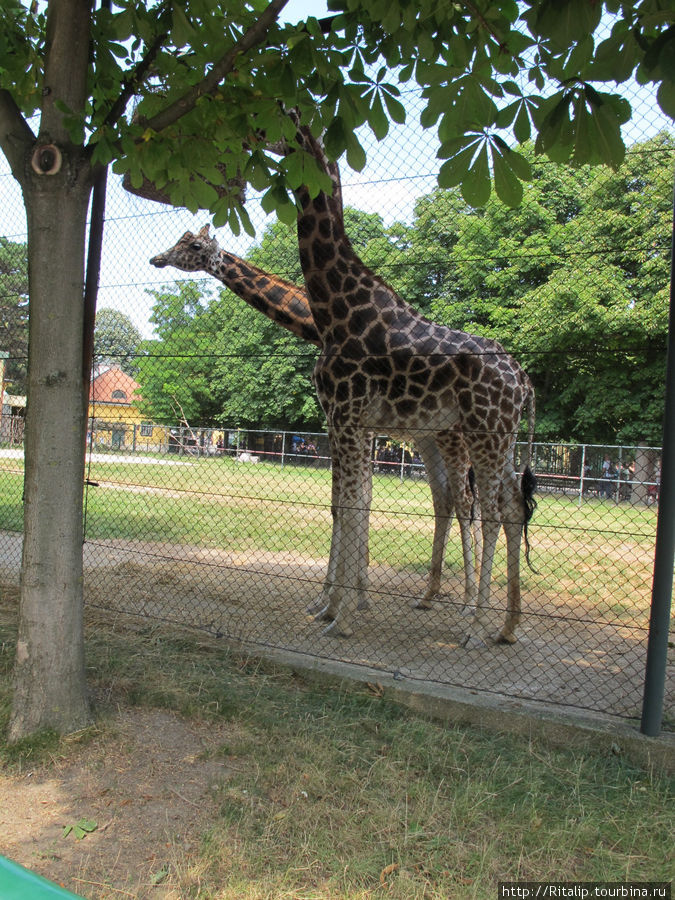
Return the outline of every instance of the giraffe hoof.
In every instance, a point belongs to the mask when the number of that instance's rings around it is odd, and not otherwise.
[[[344,638],[352,636],[353,632],[351,628],[343,624],[338,623],[338,620],[334,618],[322,631],[322,635],[327,636]]]
[[[308,615],[316,616],[326,610],[328,605],[325,598],[322,596],[315,601],[307,606],[306,611]]]
[[[357,607],[358,610],[368,610],[370,607],[370,601],[365,597],[359,600]]]
[[[433,609],[432,603],[427,598],[422,598],[413,604],[413,609],[424,610],[429,610]]]
[[[508,644],[512,645],[516,643],[517,639],[516,635],[511,632],[505,633],[501,631],[495,635],[494,640],[495,644]]]
[[[327,605],[317,611],[314,616],[314,621],[320,622],[323,621],[333,623],[335,620],[335,615],[330,609],[329,605]]]

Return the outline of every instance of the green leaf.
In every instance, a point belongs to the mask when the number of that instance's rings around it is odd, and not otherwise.
[[[464,135],[464,134],[456,136],[447,141],[442,144],[437,153],[437,158],[444,158],[449,159],[459,152],[465,147],[471,144],[475,145],[482,139],[482,135],[471,133]]]
[[[512,122],[521,104],[521,100],[517,100],[501,108],[498,112],[495,121],[495,123],[498,128],[507,128]]]
[[[614,109],[609,105],[605,103],[592,110],[592,124],[594,128],[594,142],[599,152],[601,160],[616,170],[625,157],[625,146],[621,136],[620,121]]]
[[[287,201],[276,206],[276,210],[279,220],[288,225],[294,225],[297,219],[297,209],[295,205],[286,200]]]
[[[337,115],[325,132],[323,140],[326,151],[331,158],[338,159],[346,149],[348,140],[347,133],[343,119]]]
[[[95,821],[82,818],[76,823],[65,826],[62,833],[62,837],[64,838],[73,833],[78,840],[82,840],[88,834],[92,833],[97,830],[98,825]]]
[[[513,132],[516,139],[520,144],[524,143],[530,139],[531,131],[530,119],[526,103],[522,102],[513,126]]]
[[[245,232],[254,239],[256,232],[245,206],[239,205],[237,208],[237,212]]]
[[[631,75],[638,61],[639,55],[639,48],[631,31],[624,34],[613,35],[599,44],[588,70],[588,77],[594,80],[608,81],[613,80],[619,83],[626,81]]]
[[[389,115],[393,121],[399,124],[405,123],[406,117],[406,112],[404,106],[388,92],[383,89],[382,92]]]
[[[529,182],[532,178],[532,170],[529,160],[521,154],[511,148],[501,151],[506,162],[520,180]]]
[[[387,134],[389,130],[389,121],[384,110],[379,93],[375,91],[372,105],[370,109],[368,120],[372,130],[378,140],[382,140]]]
[[[494,174],[495,188],[498,197],[507,205],[511,207],[516,207],[521,203],[523,194],[523,188],[521,182],[512,169],[507,163],[505,157],[500,154],[493,145],[492,150],[492,157]]]
[[[171,39],[178,48],[189,44],[195,39],[195,32],[181,7],[174,3],[172,7],[173,13],[173,26],[171,34]]]
[[[462,182],[469,174],[470,167],[475,151],[475,145],[472,145],[457,153],[441,166],[438,175],[438,183],[441,188],[451,188],[456,186]]]
[[[675,83],[663,80],[657,91],[657,100],[660,107],[663,112],[675,120]]]
[[[576,104],[574,121],[575,131],[573,162],[577,165],[582,165],[591,162],[598,162],[594,158],[594,144],[592,134],[592,117],[582,99]]]
[[[304,151],[298,150],[291,153],[282,160],[281,165],[282,169],[286,172],[288,182],[291,188],[296,188],[306,183],[306,173],[308,158]]]
[[[201,177],[197,176],[190,182],[189,191],[191,196],[201,209],[210,209],[212,205],[218,200],[218,194],[214,187],[206,182]]]
[[[467,177],[461,182],[461,192],[464,199],[470,206],[481,207],[486,204],[490,196],[491,188],[487,146],[483,145],[468,173]]]
[[[603,8],[603,3],[593,3],[588,0],[545,0],[538,5],[534,27],[538,33],[548,38],[555,47],[562,49],[566,49],[582,41],[590,34],[594,33],[600,21]]]
[[[158,885],[165,880],[169,873],[168,867],[164,866],[157,872],[150,876],[150,883],[153,885]]]
[[[357,171],[362,171],[366,164],[366,154],[359,142],[354,133],[348,136],[347,157],[347,161],[351,168]]]

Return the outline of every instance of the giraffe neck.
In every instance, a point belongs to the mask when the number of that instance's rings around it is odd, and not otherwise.
[[[314,156],[320,166],[333,182],[333,191],[330,196],[321,190],[314,198],[304,186],[297,190],[296,195],[301,207],[297,223],[300,260],[315,323],[324,343],[343,343],[346,337],[361,337],[366,322],[372,325],[375,318],[423,320],[422,316],[399,297],[390,287],[367,268],[355,251],[345,231],[338,164],[328,161],[321,144],[302,126],[297,135],[304,150]],[[384,340],[382,329],[377,329],[377,344]],[[359,315],[352,315],[356,307],[361,307]]]
[[[300,338],[319,346],[321,341],[315,325],[306,292],[298,286],[263,271],[237,256],[226,251],[221,250],[208,260],[206,271],[215,277],[252,307]]]

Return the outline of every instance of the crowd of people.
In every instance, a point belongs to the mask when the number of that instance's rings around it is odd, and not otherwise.
[[[620,461],[613,461],[609,454],[605,454],[603,460],[601,468],[601,477],[597,483],[597,495],[606,499],[630,500],[632,491],[632,486],[636,479],[635,462],[624,464]],[[655,502],[658,498],[660,483],[661,467],[659,462],[653,481],[647,485],[647,497],[649,502]],[[585,475],[591,477],[591,467],[587,465]]]

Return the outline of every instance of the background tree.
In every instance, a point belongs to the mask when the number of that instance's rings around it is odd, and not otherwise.
[[[6,386],[11,394],[24,394],[26,387],[27,359],[28,355],[28,298],[27,249],[25,244],[14,243],[0,236],[0,350],[7,352],[9,356],[6,362],[5,375]]]
[[[142,340],[142,335],[129,316],[117,310],[110,308],[104,308],[97,311],[94,340],[94,356],[96,364],[118,365],[127,374],[134,375],[137,371],[137,357]]]
[[[269,428],[302,427],[310,431],[324,428],[325,419],[318,403],[311,379],[311,375],[318,351],[314,346],[303,342],[251,308],[229,290],[221,290],[219,300],[210,307],[218,323],[218,334],[212,381],[218,399],[219,413],[216,420],[222,424]]]
[[[156,422],[176,425],[178,403],[190,425],[207,426],[218,424],[260,427],[305,426],[309,428],[322,427],[324,421],[311,382],[311,373],[316,356],[316,348],[305,344],[251,308],[227,289],[220,289],[215,295],[200,282],[178,282],[174,288],[161,292],[150,292],[156,299],[151,316],[158,338],[144,342],[137,376],[141,389],[143,413]]]
[[[526,187],[522,206],[512,211],[491,199],[481,211],[461,211],[462,202],[455,192],[435,192],[418,203],[416,219],[411,229],[411,258],[417,257],[426,273],[425,248],[431,247],[429,269],[435,276],[423,286],[436,297],[430,302],[433,317],[452,326],[494,337],[521,360],[536,383],[538,412],[537,429],[539,438],[614,443],[660,440],[664,392],[665,353],[667,332],[672,176],[675,139],[666,132],[632,147],[618,172],[554,166],[535,159],[532,147],[522,151],[531,156],[535,179]],[[446,221],[449,251],[444,269],[439,263],[437,248],[427,234],[442,231]]]
[[[0,145],[23,192],[27,215],[30,324],[21,608],[10,738],[15,740],[39,728],[76,729],[90,721],[85,685],[82,620],[82,508],[89,346],[93,338],[92,298],[97,279],[96,239],[90,241],[87,316],[83,308],[87,214],[92,188],[96,184],[94,225],[102,223],[104,172],[110,162],[138,188],[146,179],[167,191],[173,204],[211,210],[215,224],[252,230],[237,186],[242,178],[264,193],[263,205],[289,223],[296,215],[289,193],[303,182],[314,192],[326,181],[301,153],[270,159],[266,141],[293,140],[294,127],[280,108],[296,107],[324,138],[329,155],[360,169],[366,160],[355,130],[367,122],[379,138],[405,113],[389,71],[396,69],[400,82],[416,79],[428,97],[422,124],[438,128],[442,156],[441,185],[460,186],[465,200],[477,206],[489,199],[491,160],[499,197],[516,204],[530,170],[525,159],[507,146],[502,135],[511,132],[519,143],[536,131],[538,150],[558,159],[619,164],[624,152],[619,126],[630,116],[630,105],[602,83],[626,80],[637,68],[641,81],[654,83],[662,110],[675,114],[673,11],[624,0],[612,4],[612,34],[596,45],[592,37],[600,25],[605,5],[573,0],[516,3],[512,0],[485,0],[479,4],[430,4],[425,0],[332,0],[336,17],[281,26],[277,19],[287,0],[260,2],[118,0],[95,9],[91,0],[5,1],[0,33]],[[514,79],[523,72],[527,92]],[[133,117],[127,110],[132,99],[138,100]],[[37,134],[28,121],[37,116]]]
[[[214,346],[218,338],[217,321],[209,306],[210,292],[203,292],[203,285],[185,280],[176,284],[175,288],[160,292],[150,291],[155,300],[150,320],[155,327],[157,339],[145,341],[141,346],[142,354],[138,362],[137,379],[141,387],[142,409],[145,415],[161,424],[176,425],[183,416],[191,427],[212,425],[221,409],[213,388],[213,368]]]

